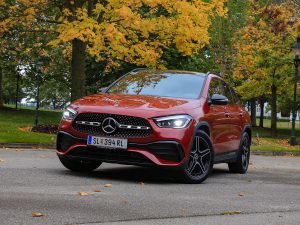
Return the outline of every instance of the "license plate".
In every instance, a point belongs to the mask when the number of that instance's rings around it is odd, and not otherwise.
[[[101,137],[93,136],[89,135],[87,141],[87,145],[100,147],[118,149],[127,149],[128,140],[126,139],[119,139],[115,138]]]

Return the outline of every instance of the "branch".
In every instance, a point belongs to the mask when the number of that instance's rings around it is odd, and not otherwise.
[[[64,23],[55,20],[45,19],[38,17],[37,20],[41,22],[44,22],[54,24],[62,24]]]

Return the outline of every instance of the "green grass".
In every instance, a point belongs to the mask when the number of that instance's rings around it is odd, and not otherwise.
[[[289,142],[291,134],[291,122],[287,122],[279,121],[277,124],[278,131],[277,132],[277,136],[278,137],[274,138],[271,136],[271,132],[270,125],[271,127],[271,122],[269,119],[265,119],[264,122],[264,128],[253,127],[252,137],[253,143],[251,149],[254,151],[262,151],[285,152],[300,152],[300,146],[290,146]],[[299,142],[300,136],[300,124],[296,122],[296,136]],[[257,123],[258,125],[258,120]]]
[[[254,139],[251,149],[253,151],[263,151],[282,152],[300,152],[300,150],[299,146],[290,146],[288,142],[288,139],[282,139],[266,138],[262,138],[261,137],[259,145],[258,142]],[[255,138],[254,136],[253,138]]]
[[[46,134],[23,131],[18,128],[31,127],[34,125],[35,117],[35,111],[32,109],[27,109],[23,108],[16,110],[10,107],[6,107],[0,110],[0,143],[23,143],[46,144],[54,144],[57,136]],[[39,113],[39,124],[58,124],[60,120],[61,116],[61,111],[41,110]]]

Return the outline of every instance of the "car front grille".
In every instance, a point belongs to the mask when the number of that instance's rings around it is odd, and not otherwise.
[[[72,126],[76,130],[83,133],[95,135],[100,135],[126,138],[131,137],[143,137],[150,136],[152,132],[151,127],[149,123],[146,119],[138,117],[127,116],[123,115],[108,114],[88,113],[82,113],[77,116],[73,122]],[[121,127],[117,128],[117,129],[114,133],[110,134],[105,133],[102,129],[101,123],[107,118],[112,118],[116,120]],[[126,127],[131,127],[129,128]]]

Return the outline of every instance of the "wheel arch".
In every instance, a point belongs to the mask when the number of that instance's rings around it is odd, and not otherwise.
[[[206,133],[209,137],[211,137],[211,133],[209,123],[205,121],[202,121],[198,123],[197,126],[196,131],[202,131]]]
[[[197,134],[198,131],[202,131],[206,133],[211,140],[210,129],[210,127],[208,122],[204,121],[199,121],[201,122],[198,122],[195,128],[194,133],[191,139],[190,147],[189,151],[187,155],[191,154],[190,153],[192,142]],[[214,153],[213,142],[210,140],[211,141],[213,156],[214,158]]]
[[[209,123],[206,121],[200,121],[197,125],[195,131],[193,138],[194,138],[197,132],[198,131],[202,131],[207,134],[210,140],[212,148],[213,156],[213,158],[215,154],[213,153],[215,153],[214,150],[214,146],[213,141],[211,135],[211,129]]]
[[[246,124],[243,129],[243,132],[241,133],[247,133],[248,134],[250,139],[250,144],[252,140],[252,130],[250,125],[248,124]]]
[[[180,174],[184,175],[182,177],[185,182],[190,183],[200,183],[204,181],[207,178],[211,171],[213,167],[214,161],[214,151],[213,144],[210,137],[210,127],[208,123],[204,121],[198,122],[195,128],[194,133],[194,134],[192,137],[192,141],[194,141],[195,137],[198,135],[202,135],[203,138],[208,141],[207,143],[211,149],[210,150],[210,157],[208,163],[209,161],[209,168],[204,172],[200,175],[198,175],[198,180],[194,180],[196,179],[192,178],[192,175],[188,175],[189,172],[186,172],[186,166],[188,165],[189,161],[189,157],[191,149],[191,146],[188,156],[187,161],[184,163],[182,173]]]

